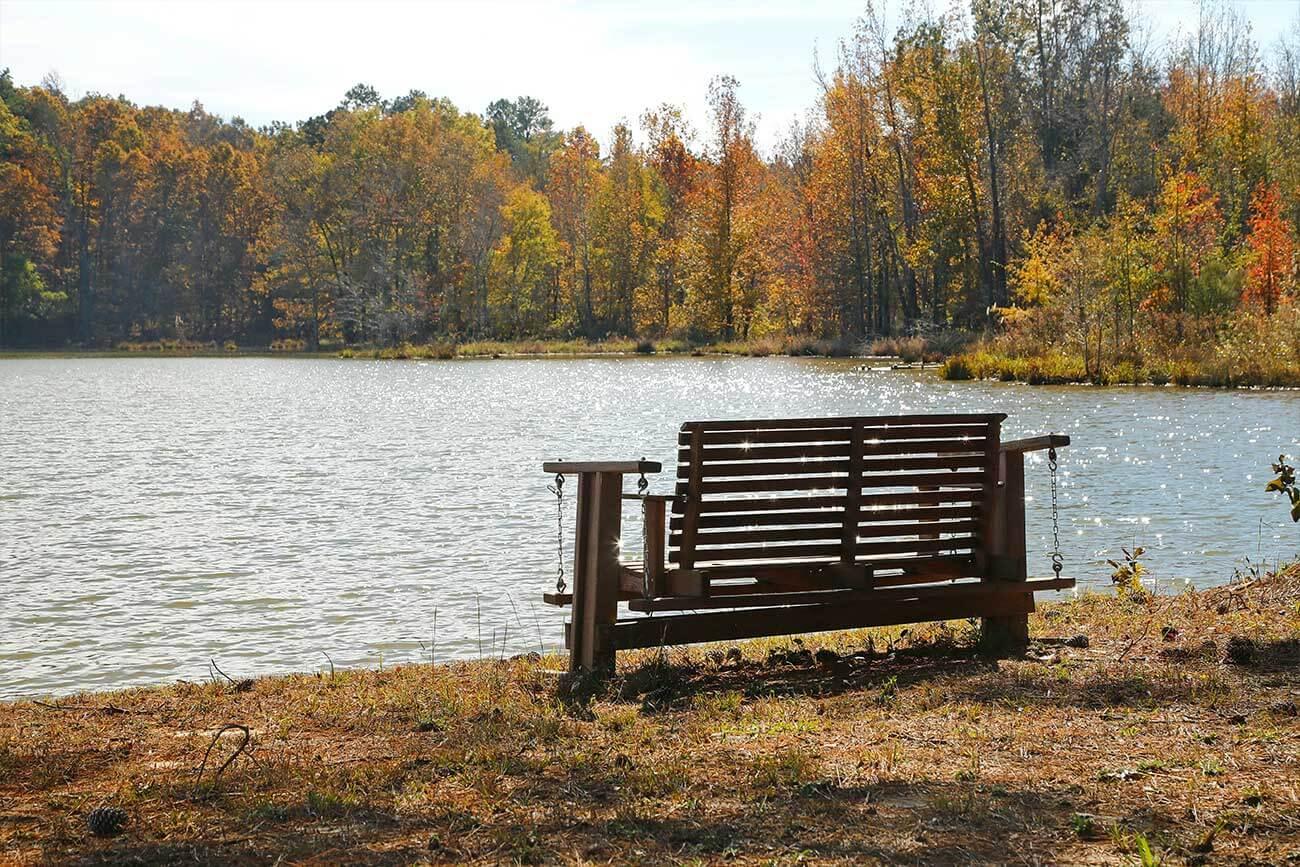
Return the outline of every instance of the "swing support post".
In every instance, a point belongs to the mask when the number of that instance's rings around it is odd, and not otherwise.
[[[621,570],[620,560],[622,487],[624,474],[656,473],[661,470],[660,462],[642,461],[545,462],[542,469],[549,474],[578,475],[576,533],[572,574],[572,618],[566,629],[571,671],[609,672],[614,669],[615,648],[611,632],[617,617]]]
[[[1024,467],[1024,456],[1026,452],[1052,449],[1068,445],[1070,441],[1067,435],[1050,434],[1001,444],[998,460],[998,479],[990,516],[989,557],[989,572],[991,580],[1023,583],[1028,580],[1026,549]],[[1029,642],[1028,613],[982,618],[982,634],[987,648],[999,650],[1024,648]],[[1033,592],[1027,591],[1027,609],[1033,609]]]

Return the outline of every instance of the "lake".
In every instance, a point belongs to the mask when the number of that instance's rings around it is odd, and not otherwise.
[[[540,463],[547,458],[654,459],[673,464],[677,425],[689,419],[954,411],[1005,412],[1004,438],[1058,430],[1075,443],[1061,452],[1061,528],[1066,571],[1086,587],[1109,588],[1107,560],[1123,546],[1145,545],[1151,573],[1163,591],[1225,582],[1249,558],[1271,562],[1300,551],[1300,535],[1277,497],[1262,491],[1278,453],[1300,453],[1300,393],[1157,388],[1032,387],[1018,384],[942,382],[933,372],[872,372],[860,359],[636,358],[392,362],[274,358],[196,359],[38,358],[0,360],[0,697],[15,697],[208,678],[210,658],[234,678],[277,672],[448,659],[558,648],[564,613],[539,603],[556,569],[556,513]],[[1039,452],[1026,467],[1031,575],[1050,572],[1046,459]],[[651,492],[672,490],[670,471],[652,481]],[[564,542],[571,554],[573,509],[569,498]],[[624,527],[636,528],[635,503],[628,504]]]

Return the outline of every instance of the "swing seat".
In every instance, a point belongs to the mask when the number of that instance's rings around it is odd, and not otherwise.
[[[547,594],[546,602],[575,605],[567,636],[574,669],[609,666],[617,649],[981,616],[989,639],[1015,645],[1025,640],[1034,591],[1073,587],[1071,578],[1028,580],[1025,560],[1023,453],[1068,445],[1068,437],[1057,435],[1000,443],[1001,414],[954,414],[747,421],[690,421],[680,428],[676,488],[672,495],[622,495],[622,472],[658,472],[654,462],[547,463],[546,471],[580,473],[578,544],[575,554],[574,594]],[[619,500],[628,497],[641,500],[645,516],[643,561],[619,562]],[[619,601],[632,612],[665,616],[617,618]]]

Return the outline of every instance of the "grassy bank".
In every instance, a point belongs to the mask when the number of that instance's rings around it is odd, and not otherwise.
[[[442,342],[379,348],[342,348],[338,353],[344,357],[396,359],[411,358],[506,357],[561,355],[575,356],[617,354],[727,355],[757,357],[775,356],[808,357],[838,357],[877,356],[897,358],[907,362],[938,362],[970,341],[967,335],[957,332],[931,337],[881,338],[869,341],[846,339],[831,340],[794,335],[768,335],[755,339],[696,343],[678,339],[637,339],[614,338],[603,341],[544,341],[540,340],[506,341]]]
[[[393,347],[348,347],[338,350],[338,356],[348,358],[408,359],[497,358],[556,356],[646,355],[725,355],[763,357],[775,355],[797,356],[847,357],[865,354],[870,348],[861,342],[820,340],[780,336],[741,341],[729,341],[698,344],[676,339],[639,339],[613,338],[601,341],[565,340],[546,340],[447,342],[423,344],[404,344]]]
[[[1044,607],[1032,620],[1035,643],[1025,658],[992,660],[975,653],[970,623],[839,634],[625,659],[612,683],[558,688],[555,658],[530,658],[171,686],[0,706],[0,850],[19,863],[264,863],[552,862],[1138,863],[1145,853],[1166,863],[1283,863],[1300,855],[1300,567],[1251,582],[1142,603],[1098,595]],[[92,837],[85,831],[88,811],[101,803],[120,806],[128,818],[118,836]],[[249,731],[227,731],[203,761],[218,729],[233,722]]]
[[[305,340],[276,340],[268,346],[239,346],[232,342],[227,343],[168,340],[118,343],[110,349],[22,350],[0,350],[0,357],[79,356],[170,357],[293,356],[310,356],[392,360],[415,359],[491,358],[554,356],[651,355],[688,355],[850,357],[866,355],[899,358],[906,362],[938,362],[970,341],[966,335],[957,332],[930,337],[881,338],[870,341],[819,339],[805,336],[769,335],[756,339],[698,343],[677,339],[645,339],[613,338],[602,340],[437,341],[419,344],[405,343],[395,346],[328,346],[311,353]]]
[[[1142,363],[1122,362],[1089,372],[1082,357],[1058,353],[1024,356],[1005,355],[985,348],[948,357],[940,372],[948,380],[986,380],[1017,381],[1035,384],[1166,385],[1221,387],[1300,387],[1300,367],[1281,359],[1262,356],[1252,362],[1233,365],[1219,361],[1169,360]]]

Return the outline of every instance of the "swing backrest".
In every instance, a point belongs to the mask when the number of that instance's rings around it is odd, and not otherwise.
[[[915,567],[918,560],[943,560],[952,574],[981,575],[988,525],[983,512],[996,485],[1002,414],[951,414],[742,421],[685,422],[680,429],[676,494],[669,525],[669,562],[680,568],[743,573],[747,565],[839,564],[871,567],[874,574]]]

